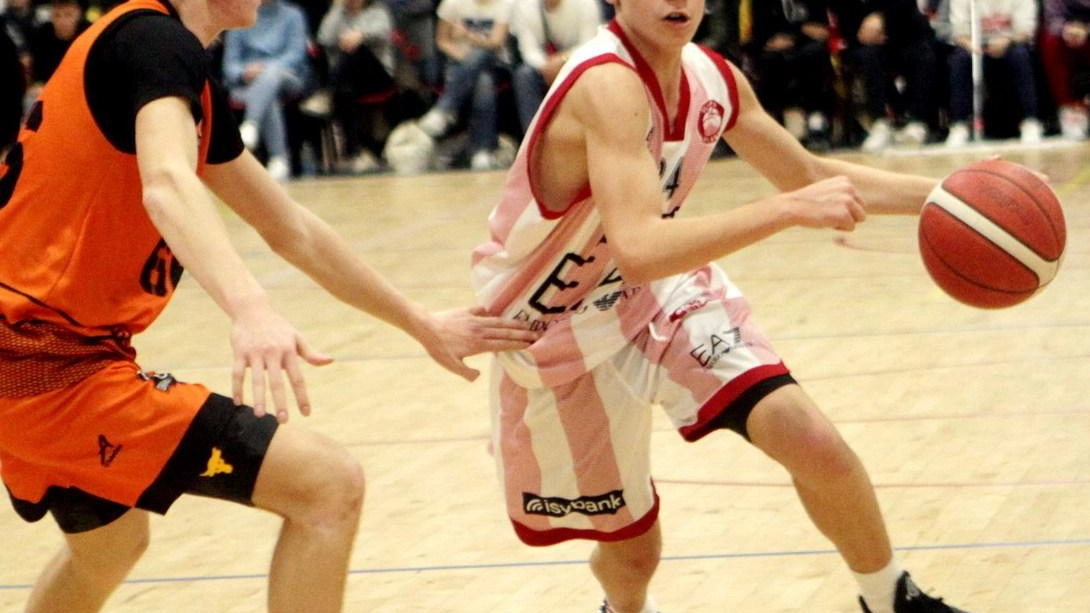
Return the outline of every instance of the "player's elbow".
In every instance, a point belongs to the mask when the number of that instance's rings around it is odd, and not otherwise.
[[[619,273],[627,285],[632,286],[642,285],[660,278],[663,274],[658,270],[653,254],[647,253],[639,249],[639,245],[635,245],[628,248],[613,249],[613,256]]]
[[[154,224],[161,228],[163,224],[169,223],[179,214],[178,203],[184,202],[183,194],[185,178],[181,173],[169,168],[163,168],[150,171],[142,172],[142,201],[146,211]]]

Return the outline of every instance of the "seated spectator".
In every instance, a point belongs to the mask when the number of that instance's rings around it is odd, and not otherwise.
[[[0,15],[0,159],[17,139],[23,113],[23,98],[26,86],[25,73],[17,47],[3,27],[4,18]]]
[[[772,2],[755,2],[751,4],[752,34],[744,50],[754,63],[756,92],[762,105],[797,137],[811,148],[827,149],[829,145],[828,105],[832,99],[832,68],[828,46],[830,34],[825,0],[784,0]]]
[[[594,36],[602,20],[598,0],[518,0],[512,19],[512,30],[517,41],[521,62],[516,68],[513,79],[517,110],[521,127],[525,133],[547,90],[568,58],[571,50]]]
[[[510,61],[506,48],[509,31],[511,0],[442,0],[437,10],[439,19],[436,36],[437,48],[448,58],[443,92],[435,104],[418,122],[421,129],[434,138],[440,138],[455,124],[466,106],[470,106],[469,132],[471,169],[485,170],[497,167],[496,151],[499,146],[498,113],[495,92],[500,73],[506,70]]]
[[[1085,91],[1076,91],[1075,78],[1090,69],[1090,46],[1087,39],[1090,32],[1090,0],[1044,0],[1044,19],[1041,46],[1042,61],[1051,93],[1059,109],[1060,128],[1063,136],[1070,139],[1084,139],[1087,133],[1088,116]]]
[[[971,69],[973,48],[971,37],[970,2],[976,2],[976,16],[979,22],[980,46],[986,79],[997,70],[1004,68],[1009,72],[1016,90],[1022,118],[1019,128],[1022,142],[1029,144],[1041,142],[1042,126],[1038,118],[1038,103],[1033,61],[1030,45],[1037,30],[1038,4],[1033,0],[950,0],[949,13],[953,46],[949,56],[950,100],[950,131],[945,144],[954,147],[967,144],[971,134],[969,122],[973,111],[973,82]]]
[[[384,106],[378,107],[377,116],[365,118],[375,108],[363,102],[366,97],[384,94],[395,88],[394,74],[395,52],[392,41],[393,23],[389,8],[380,0],[337,0],[322,20],[317,37],[329,60],[331,86],[333,90],[333,111],[344,132],[344,154],[348,159],[344,169],[353,173],[371,172],[382,167],[379,162],[385,138],[378,133],[386,127]]]
[[[916,0],[881,0],[877,2],[860,2],[856,0],[829,0],[829,8],[836,18],[847,46],[842,55],[844,62],[860,72],[864,87],[866,111],[871,123],[868,135],[862,146],[865,151],[878,151],[895,141],[908,145],[920,145],[928,140],[930,126],[937,124],[938,106],[934,96],[937,70],[934,35],[927,18],[920,10]],[[895,84],[898,77],[903,78],[906,107],[901,117],[896,117],[892,104],[898,92]],[[892,120],[904,123],[904,127],[894,135]]]
[[[84,9],[79,0],[50,0],[50,17],[48,21],[37,26],[31,36],[29,47],[31,61],[29,93],[35,99],[41,87],[53,74],[73,40],[90,25],[83,14]]]
[[[435,93],[442,85],[442,59],[436,46],[436,27],[437,21],[435,0],[388,0],[393,13],[395,26],[403,54],[412,66],[410,87],[429,102],[434,101]]]
[[[297,6],[286,0],[262,0],[256,24],[250,28],[225,32],[223,51],[223,73],[232,101],[244,105],[244,116],[239,128],[243,141],[250,150],[263,143],[268,157],[266,167],[270,174],[279,181],[287,180],[291,175],[290,155],[283,104],[301,97],[311,88],[312,77],[308,54],[309,38],[305,15]]]
[[[30,71],[30,58],[29,45],[34,31],[39,24],[36,10],[31,0],[8,0],[7,5],[2,12],[4,29],[16,47],[24,64],[25,70]]]

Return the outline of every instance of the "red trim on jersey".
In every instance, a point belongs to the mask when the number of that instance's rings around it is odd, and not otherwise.
[[[530,189],[540,213],[544,219],[554,220],[564,216],[573,205],[590,197],[591,189],[589,184],[580,189],[576,196],[561,211],[552,211],[544,208],[542,196],[537,190],[537,186],[533,174],[537,149],[536,145],[539,138],[552,118],[555,111],[567,93],[573,86],[578,77],[591,68],[608,63],[618,63],[627,67],[631,67],[622,58],[614,54],[605,54],[594,57],[574,67],[559,85],[557,90],[547,99],[540,110],[529,140],[527,158],[527,172]]]
[[[607,533],[591,529],[557,528],[544,531],[534,530],[514,520],[510,520],[517,536],[525,545],[536,546],[547,546],[557,544],[568,540],[583,539],[604,542],[616,542],[630,539],[642,535],[652,528],[658,517],[660,500],[656,490],[654,496],[654,505],[645,515],[635,522],[619,530]]]
[[[728,409],[744,393],[754,385],[766,379],[789,374],[787,367],[781,363],[759,366],[747,371],[721,388],[707,401],[699,409],[697,423],[678,429],[685,441],[692,442],[696,441],[710,433],[715,429],[712,425],[716,418]]]
[[[608,28],[622,43],[633,58],[637,72],[646,85],[651,91],[654,101],[665,121],[665,128],[664,141],[679,141],[684,139],[686,123],[690,102],[690,89],[687,76],[682,70],[680,89],[680,95],[677,114],[672,123],[666,106],[664,96],[657,78],[647,62],[639,52],[632,44],[615,19],[608,24]]]
[[[697,45],[713,62],[719,69],[727,84],[729,99],[731,106],[731,115],[728,119],[724,131],[729,131],[736,123],[739,113],[739,96],[737,84],[734,72],[728,61],[715,51],[703,45]]]

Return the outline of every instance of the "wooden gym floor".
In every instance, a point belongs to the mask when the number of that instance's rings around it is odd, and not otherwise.
[[[1054,284],[1025,304],[1003,311],[979,311],[954,303],[931,284],[916,253],[914,219],[873,217],[852,234],[793,229],[724,260],[727,270],[752,300],[756,315],[797,377],[842,430],[871,471],[899,555],[922,586],[975,613],[1090,612],[1090,247],[1090,145],[1051,143],[1033,150],[1007,149],[1003,156],[1048,173],[1064,204],[1070,233],[1066,261]],[[318,348],[337,356],[335,365],[307,370],[315,415],[293,420],[339,439],[363,462],[369,478],[368,501],[351,566],[346,611],[385,613],[593,612],[601,595],[584,564],[590,546],[582,541],[538,550],[520,545],[506,521],[487,448],[486,382],[465,383],[440,369],[407,337],[337,303],[264,249],[254,233],[228,218],[237,245],[278,304]],[[783,471],[732,434],[715,435],[696,445],[684,444],[659,414],[653,441],[666,551],[652,590],[665,613],[858,611],[852,578],[829,545],[808,522]],[[485,237],[485,219],[502,186],[502,172],[301,181],[289,185],[296,197],[338,227],[362,255],[407,293],[436,310],[471,303],[467,267],[469,250]],[[278,520],[255,510],[186,497],[164,518],[153,518],[153,545],[106,609],[118,613],[263,612],[265,575]],[[143,367],[228,390],[230,359],[227,320],[189,278],[157,325],[137,340]],[[0,613],[19,612],[38,571],[61,541],[50,520],[25,525],[4,502],[0,509]],[[769,185],[736,159],[712,162],[682,214],[698,214],[770,194]],[[877,165],[937,176],[988,154],[981,150],[863,158]],[[488,358],[478,355],[470,363],[486,369]]]

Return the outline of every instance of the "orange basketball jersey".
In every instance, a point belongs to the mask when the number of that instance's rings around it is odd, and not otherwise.
[[[31,320],[57,323],[84,334],[129,336],[143,330],[160,314],[183,272],[143,206],[136,155],[120,151],[109,142],[92,115],[84,85],[88,53],[102,32],[119,18],[136,10],[152,10],[167,14],[169,9],[154,0],[131,0],[96,21],[72,46],[44,89],[0,171],[0,316],[11,324]],[[199,162],[203,168],[211,139],[212,107],[211,89],[206,81],[201,97],[203,119],[196,129],[200,144]]]

